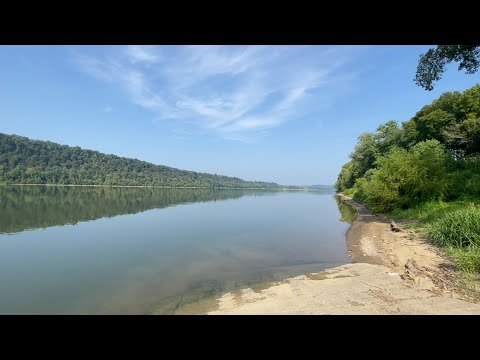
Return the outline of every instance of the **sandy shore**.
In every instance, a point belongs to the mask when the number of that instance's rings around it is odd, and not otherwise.
[[[410,231],[392,232],[387,218],[371,214],[365,207],[346,197],[338,195],[357,210],[357,217],[346,234],[348,250],[353,263],[319,272],[304,275],[277,282],[227,293],[219,297],[205,300],[178,308],[175,314],[480,314],[480,305],[465,301],[455,288],[455,274],[451,263],[441,255],[439,249],[427,243]]]

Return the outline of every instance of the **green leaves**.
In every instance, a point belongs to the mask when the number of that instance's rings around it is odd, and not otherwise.
[[[440,109],[432,111],[425,115],[421,116],[416,119],[416,128],[418,132],[418,137],[423,140],[432,139],[436,139],[440,141],[443,139],[443,131],[450,125],[455,124],[456,120],[455,116],[452,114]]]
[[[405,208],[425,200],[443,198],[448,188],[448,181],[444,178],[446,163],[445,147],[436,140],[430,140],[416,144],[410,151],[398,147],[391,150],[390,154],[377,159],[377,168],[372,174],[370,180],[365,180],[361,183],[366,203],[375,211],[387,212],[396,208]]]
[[[354,198],[364,202],[376,211],[389,211],[396,208],[406,208],[419,203],[433,199],[454,199],[460,196],[480,196],[480,84],[462,92],[448,92],[443,94],[429,105],[424,106],[413,118],[405,122],[399,127],[396,121],[391,120],[379,126],[374,134],[366,133],[361,135],[355,148],[351,155],[351,161],[344,165],[336,183],[337,190],[342,191],[349,189]]]
[[[425,54],[421,55],[418,63],[415,81],[418,86],[420,86],[429,91],[433,90],[434,84],[435,82],[440,80],[445,70],[445,65],[453,61],[459,62],[458,70],[465,70],[467,74],[473,74],[480,68],[480,45],[439,45],[434,49],[429,49]]]

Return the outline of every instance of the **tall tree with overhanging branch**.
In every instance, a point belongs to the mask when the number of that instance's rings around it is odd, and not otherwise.
[[[415,82],[417,85],[429,91],[433,90],[435,82],[441,79],[442,76],[445,71],[445,66],[453,61],[459,62],[458,70],[465,70],[467,74],[474,74],[480,67],[480,45],[439,45],[434,49],[430,49],[424,54],[420,56],[419,62],[417,68]]]

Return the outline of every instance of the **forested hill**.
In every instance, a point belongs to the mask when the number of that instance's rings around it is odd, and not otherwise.
[[[105,154],[95,151],[62,145],[46,141],[32,140],[28,138],[15,135],[8,135],[0,133],[0,183],[22,184],[111,185],[118,185],[141,186],[147,185],[185,187],[222,188],[276,188],[280,186],[274,183],[247,181],[238,178],[181,170],[175,168],[149,163],[144,161]]]

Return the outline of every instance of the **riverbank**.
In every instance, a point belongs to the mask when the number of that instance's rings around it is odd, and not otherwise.
[[[303,275],[277,282],[265,284],[224,294],[222,296],[179,307],[175,314],[480,314],[480,305],[465,301],[464,297],[456,289],[456,274],[452,263],[444,257],[439,249],[427,243],[414,232],[403,229],[399,232],[391,232],[389,219],[381,215],[373,215],[362,205],[343,195],[338,195],[341,199],[357,210],[357,216],[346,234],[347,248],[353,263],[319,272]]]

